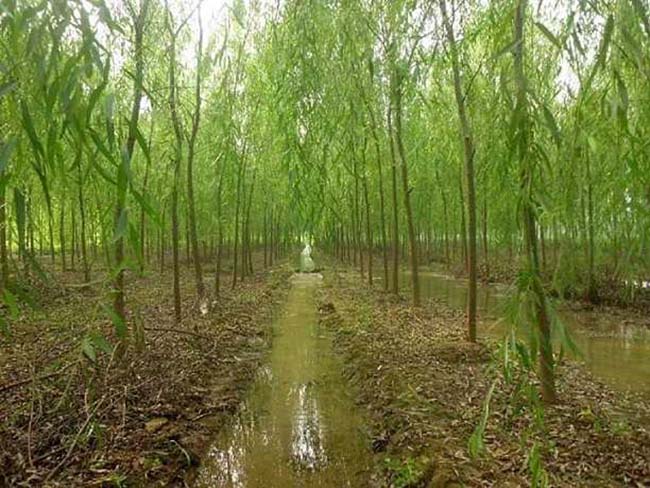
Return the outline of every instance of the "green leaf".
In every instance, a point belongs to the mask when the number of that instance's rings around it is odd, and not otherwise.
[[[553,115],[545,103],[542,107],[543,114],[546,124],[551,132],[553,139],[558,147],[561,143],[561,136],[560,131],[554,116]]]
[[[81,348],[84,355],[92,362],[96,362],[96,354],[95,349],[89,337],[83,337],[81,344]]]
[[[631,0],[634,7],[635,11],[643,24],[646,31],[646,35],[650,37],[650,21],[648,17],[647,8],[647,1],[645,6],[641,0]]]
[[[5,335],[3,336],[10,337],[11,335],[11,328],[9,323],[1,314],[0,317],[0,334]]]
[[[115,330],[118,337],[122,339],[126,337],[127,333],[127,327],[125,321],[120,317],[116,313],[112,307],[103,304],[103,308],[105,312],[110,318]]]
[[[469,439],[468,446],[470,457],[476,458],[482,454],[485,450],[484,439],[484,435],[487,424],[487,421],[489,417],[490,404],[494,391],[496,385],[496,381],[494,381],[491,386],[485,398],[482,415],[478,425],[476,427]]]
[[[90,133],[94,143],[98,150],[105,156],[107,160],[116,165],[114,154],[108,149],[99,136],[95,131],[91,130]]]
[[[26,131],[35,153],[37,157],[44,157],[45,153],[42,145],[37,135],[34,127],[33,120],[29,111],[28,105],[24,102],[21,102],[22,122],[23,126]]]
[[[114,239],[117,240],[123,238],[127,235],[128,225],[128,213],[126,208],[123,208],[121,211],[116,224],[115,231]]]
[[[16,145],[16,139],[12,137],[12,138],[1,146],[0,151],[0,174],[5,172],[7,166],[12,153]]]
[[[91,332],[89,336],[92,343],[96,348],[105,353],[110,355],[113,351],[113,347],[103,335],[98,332]]]
[[[535,26],[540,30],[545,37],[559,49],[561,50],[562,48],[562,44],[556,36],[545,26],[541,23],[539,22],[535,22]]]
[[[5,83],[0,85],[0,98],[1,98],[15,89],[17,83],[13,82],[7,82]]]
[[[131,190],[130,192],[143,210],[144,210],[148,217],[152,219],[156,225],[161,226],[161,222],[159,213],[152,205],[135,187],[131,186]]]
[[[598,53],[597,58],[597,65],[601,67],[601,68],[605,66],[606,59],[608,50],[611,40],[613,32],[614,26],[614,19],[611,13],[608,17],[604,30],[603,37],[600,44]]]
[[[143,135],[138,127],[136,127],[135,133],[138,144],[142,150],[144,154],[147,161],[151,163],[151,156],[149,147]]]
[[[12,320],[16,320],[20,313],[16,298],[9,290],[5,288],[3,295],[3,301],[9,310],[9,315]]]

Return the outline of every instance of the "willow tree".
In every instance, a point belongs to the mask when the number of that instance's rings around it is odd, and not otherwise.
[[[131,10],[131,16],[134,38],[134,50],[135,72],[133,78],[133,99],[127,134],[121,159],[117,167],[116,183],[117,187],[117,200],[115,210],[115,248],[114,252],[116,269],[115,274],[113,309],[117,320],[125,322],[126,318],[125,309],[125,294],[124,273],[125,263],[124,246],[128,216],[126,203],[129,184],[129,174],[137,137],[139,131],[138,124],[140,116],[141,104],[143,93],[144,68],[145,64],[143,49],[144,35],[150,0],[140,0],[137,9]]]
[[[552,403],[556,401],[553,352],[552,348],[550,320],[548,314],[546,293],[543,287],[539,261],[538,236],[535,194],[535,179],[536,163],[531,148],[534,138],[533,126],[530,119],[528,103],[528,90],[524,64],[525,46],[525,31],[527,0],[517,0],[514,14],[513,63],[515,87],[515,101],[513,125],[514,129],[513,140],[519,165],[519,176],[522,224],[526,251],[527,273],[527,286],[532,296],[531,305],[538,330],[539,344],[539,366],[542,397],[545,402]]]
[[[197,228],[194,185],[194,165],[196,142],[200,124],[202,98],[201,100],[203,32],[203,27],[201,19],[200,8],[197,14],[199,35],[197,46],[195,76],[195,105],[191,123],[191,131],[188,140],[187,173],[187,186],[188,214],[191,245],[194,269],[196,289],[199,299],[203,298],[205,291],[205,287],[203,279],[202,267],[198,241]]]
[[[477,247],[476,200],[474,166],[475,147],[473,134],[467,113],[466,102],[466,94],[461,76],[461,68],[453,25],[447,11],[447,0],[440,0],[439,4],[446,33],[452,68],[454,84],[454,93],[458,111],[461,139],[463,144],[467,193],[468,237],[469,290],[467,306],[468,336],[470,341],[476,342],[477,287]]]
[[[176,58],[176,46],[178,35],[184,24],[176,25],[173,15],[166,1],[166,11],[165,22],[169,43],[168,68],[168,87],[169,93],[168,100],[169,112],[173,127],[174,139],[172,150],[172,155],[173,176],[171,209],[173,273],[174,315],[176,323],[180,323],[182,316],[180,281],[179,248],[179,221],[178,208],[180,177],[183,149],[183,139],[180,115],[178,111],[178,88],[176,76],[177,63]]]

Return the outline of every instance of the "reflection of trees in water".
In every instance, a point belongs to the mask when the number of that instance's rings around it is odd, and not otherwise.
[[[317,399],[313,396],[311,384],[301,384],[298,390],[297,402],[292,429],[292,461],[296,470],[304,469],[313,470],[325,465],[327,461],[324,445],[324,433],[321,424],[320,414]]]
[[[229,486],[235,488],[242,488],[246,486],[246,478],[245,474],[244,461],[246,455],[245,442],[234,441],[225,449],[213,448],[209,453],[209,457],[213,459],[212,463],[219,469],[202,472],[209,474],[209,480],[201,479],[205,484],[208,480],[212,486]],[[246,435],[244,427],[240,421],[236,421],[233,425],[232,432],[234,439],[240,439]]]

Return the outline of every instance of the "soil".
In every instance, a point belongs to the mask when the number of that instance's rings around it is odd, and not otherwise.
[[[552,486],[650,486],[650,435],[642,418],[650,419],[650,406],[641,397],[623,397],[597,381],[577,363],[561,361],[557,369],[558,404],[544,409],[543,418],[537,418],[530,402],[513,383],[505,380],[501,359],[496,358],[497,345],[489,342],[471,344],[465,341],[465,315],[433,300],[419,309],[413,309],[406,299],[368,288],[354,271],[331,270],[325,273],[326,281],[320,296],[320,320],[335,332],[335,347],[345,360],[347,373],[356,391],[359,403],[367,409],[371,421],[372,445],[376,455],[376,468],[371,485],[401,487],[500,486],[529,486],[547,476]],[[487,393],[494,381],[495,386],[484,436],[485,449],[476,459],[469,455],[468,442],[481,419]],[[536,463],[535,449],[541,455],[541,470]],[[514,378],[523,378],[520,371]]]
[[[0,337],[0,486],[183,486],[188,483],[205,448],[226,417],[236,409],[270,343],[270,323],[277,305],[283,301],[288,287],[288,270],[279,268],[252,276],[232,290],[227,285],[220,296],[204,307],[197,303],[190,271],[183,270],[181,283],[184,318],[180,325],[174,325],[171,274],[150,273],[144,277],[128,276],[129,327],[144,327],[144,345],[139,349],[131,339],[127,347],[102,352],[101,347],[81,348],[82,338],[100,334],[112,344],[119,343],[111,323],[101,305],[108,302],[105,289],[68,286],[81,280],[77,274],[56,275],[58,285],[39,291],[34,308],[23,310],[19,319],[11,324],[12,335]],[[206,277],[215,274],[206,269]]]

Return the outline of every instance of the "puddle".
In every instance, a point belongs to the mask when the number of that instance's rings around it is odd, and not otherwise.
[[[572,337],[582,354],[582,360],[595,377],[621,391],[633,391],[650,396],[650,331],[645,327],[623,322],[622,318],[611,314],[598,312],[560,310],[560,317],[568,327]],[[467,281],[432,272],[420,271],[422,296],[439,299],[450,307],[462,310],[466,309],[467,299]],[[505,326],[497,326],[493,323],[502,313],[503,307],[508,297],[507,288],[502,285],[489,285],[479,284],[477,291],[477,303],[480,323],[478,329],[479,335],[502,336]],[[408,284],[410,279],[409,272],[402,272],[400,277],[401,283]]]
[[[292,285],[283,314],[275,323],[273,345],[266,366],[262,368],[240,411],[214,441],[198,474],[196,487],[258,487],[273,488],[310,487],[353,487],[364,486],[371,460],[363,429],[363,420],[346,386],[340,361],[333,353],[330,335],[319,327],[314,294],[322,279],[318,274],[296,274],[291,279]]]

